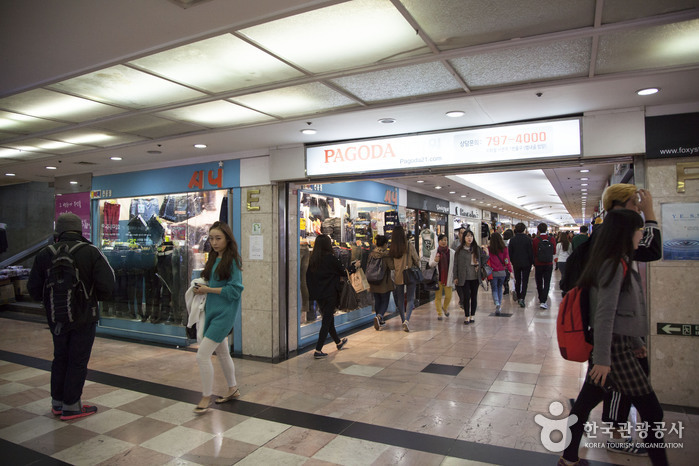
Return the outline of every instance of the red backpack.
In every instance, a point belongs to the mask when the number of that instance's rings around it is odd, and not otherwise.
[[[567,292],[560,304],[557,320],[557,336],[560,353],[563,358],[570,361],[585,362],[589,360],[593,347],[593,340],[590,325],[589,289],[576,286]],[[622,260],[623,272],[625,277],[628,267],[626,262]]]

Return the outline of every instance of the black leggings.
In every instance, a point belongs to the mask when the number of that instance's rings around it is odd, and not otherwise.
[[[456,288],[461,288],[463,297],[462,302],[462,307],[464,311],[466,317],[473,316],[475,315],[477,306],[477,297],[478,293],[479,281],[477,280],[466,280],[463,286]]]
[[[585,382],[569,414],[577,416],[577,422],[571,426],[571,443],[565,450],[563,456],[566,460],[573,462],[578,460],[578,452],[584,429],[584,425],[587,421],[590,413],[605,397],[606,390],[589,382]],[[644,420],[650,427],[646,443],[655,444],[664,442],[664,432],[655,430],[656,422],[662,422],[663,416],[663,411],[654,392],[645,395],[637,396],[628,396]],[[648,448],[647,451],[653,465],[668,465],[665,448]],[[656,437],[656,433],[662,437]]]
[[[316,346],[316,351],[322,351],[323,346],[327,337],[328,333],[336,344],[340,343],[340,340],[337,334],[334,324],[334,315],[337,304],[337,299],[336,295],[331,297],[316,300],[320,309],[322,316],[322,321],[318,339]]]

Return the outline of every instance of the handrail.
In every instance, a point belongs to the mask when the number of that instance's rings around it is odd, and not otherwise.
[[[13,265],[33,256],[37,253],[43,248],[54,242],[54,236],[52,233],[51,235],[37,243],[20,252],[1,262],[0,263],[0,269]]]

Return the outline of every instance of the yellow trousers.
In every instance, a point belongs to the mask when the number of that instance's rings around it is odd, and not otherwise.
[[[435,302],[436,310],[439,316],[442,316],[443,310],[447,309],[450,303],[452,295],[452,287],[443,285],[444,284],[439,283],[439,287],[435,293]],[[445,297],[442,303],[442,295]]]

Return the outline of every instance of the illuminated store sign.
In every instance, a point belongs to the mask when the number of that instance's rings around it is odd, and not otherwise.
[[[310,147],[306,148],[306,176],[413,169],[411,168],[473,164],[581,155],[580,119],[572,119],[493,127],[461,131],[369,140]]]

